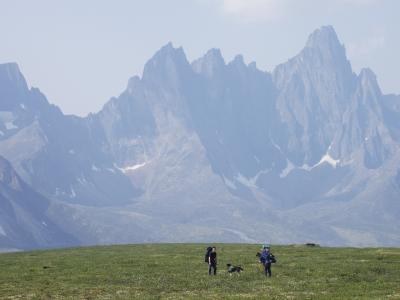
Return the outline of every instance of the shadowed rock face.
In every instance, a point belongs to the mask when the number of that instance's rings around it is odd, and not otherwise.
[[[28,249],[42,247],[58,247],[76,245],[81,244],[78,240],[62,230],[45,214],[49,206],[49,200],[34,191],[25,183],[20,178],[12,167],[10,163],[2,157],[0,157],[0,246],[0,250],[15,249]]]
[[[112,205],[130,202],[140,192],[134,189],[122,173],[114,167],[114,163],[108,152],[107,145],[104,144],[105,134],[102,128],[96,124],[91,115],[86,119],[64,115],[56,106],[49,104],[44,95],[37,89],[27,87],[26,82],[15,64],[0,65],[0,154],[7,158],[13,165],[22,178],[36,190],[51,198],[56,198],[71,203],[78,203],[88,205]]]
[[[271,73],[259,71],[254,63],[246,65],[240,55],[227,64],[218,49],[213,49],[192,63],[188,62],[182,49],[169,44],[163,47],[146,63],[142,78],[132,77],[123,93],[107,102],[101,111],[83,118],[63,115],[57,107],[50,105],[38,90],[28,88],[16,65],[0,65],[0,153],[13,163],[18,173],[37,190],[51,199],[47,215],[65,230],[80,238],[83,243],[105,243],[159,241],[232,241],[293,243],[313,240],[329,245],[400,245],[399,228],[399,149],[400,127],[398,122],[400,102],[399,95],[382,95],[372,70],[364,69],[358,75],[354,73],[333,28],[327,25],[311,34],[304,49],[295,57],[280,65]]]

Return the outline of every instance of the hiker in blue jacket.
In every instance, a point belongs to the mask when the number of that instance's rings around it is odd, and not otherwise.
[[[264,267],[265,275],[271,277],[272,275],[271,269],[272,259],[270,251],[270,247],[266,245],[263,245],[263,248],[260,257],[260,261],[263,265]]]

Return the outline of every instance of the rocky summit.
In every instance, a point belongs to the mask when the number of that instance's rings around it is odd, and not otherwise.
[[[160,49],[146,64],[142,76],[129,79],[126,89],[117,97],[110,99],[100,111],[83,118],[64,114],[37,89],[28,87],[16,64],[0,64],[0,154],[12,164],[0,161],[0,196],[7,195],[0,207],[0,248],[17,248],[48,247],[61,245],[154,242],[245,242],[300,243],[311,241],[326,245],[377,246],[400,245],[400,95],[383,95],[373,71],[364,68],[358,75],[353,72],[345,50],[331,26],[324,26],[311,34],[303,50],[296,56],[275,68],[271,73],[259,70],[255,63],[246,64],[240,54],[227,63],[218,49],[212,49],[199,59],[189,63],[182,48],[176,48],[170,43]],[[45,238],[20,239],[45,222],[47,232],[40,231]],[[3,170],[13,168],[16,173],[10,177]],[[57,239],[50,238],[57,231]],[[16,239],[5,239],[13,234]]]

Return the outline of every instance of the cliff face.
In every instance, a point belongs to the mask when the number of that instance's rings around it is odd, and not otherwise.
[[[0,244],[0,250],[17,249],[28,249],[42,247],[58,247],[76,245],[80,243],[77,239],[66,233],[57,226],[50,218],[46,216],[46,212],[49,206],[49,200],[34,191],[25,183],[20,178],[12,167],[10,163],[2,157],[0,157]]]

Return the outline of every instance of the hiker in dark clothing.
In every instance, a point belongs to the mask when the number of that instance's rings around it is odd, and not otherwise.
[[[209,267],[209,275],[211,275],[212,273],[212,268],[213,270],[213,274],[215,275],[216,275],[217,269],[217,257],[216,248],[214,247],[213,246],[212,250],[209,255],[209,261],[208,259]]]
[[[272,276],[271,267],[272,261],[271,257],[270,248],[269,246],[263,246],[263,248],[262,252],[260,256],[260,261],[264,266],[265,275],[270,277]]]

